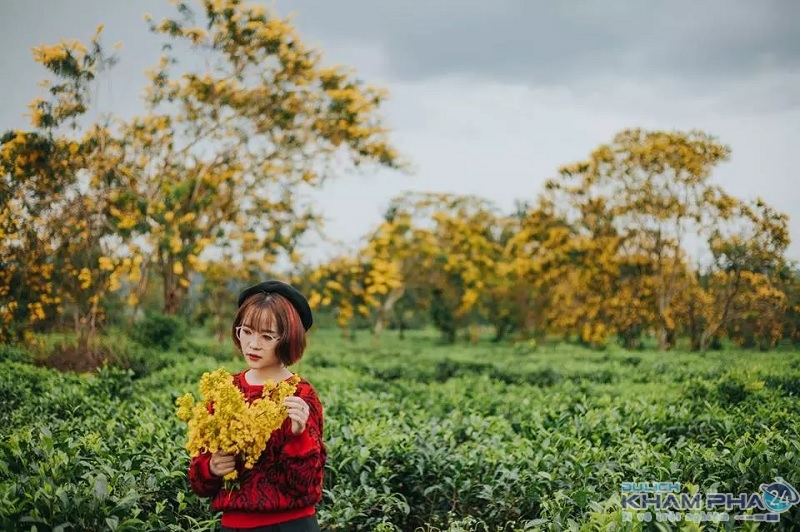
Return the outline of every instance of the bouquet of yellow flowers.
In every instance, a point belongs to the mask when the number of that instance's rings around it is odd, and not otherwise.
[[[219,451],[241,455],[245,468],[252,469],[265,447],[273,431],[279,428],[287,417],[287,410],[283,403],[285,398],[294,394],[299,379],[297,375],[276,385],[271,382],[265,383],[262,397],[250,403],[233,383],[231,374],[222,368],[202,374],[199,387],[203,401],[195,402],[194,396],[188,392],[176,400],[177,416],[188,423],[188,439],[185,448],[193,458],[204,452],[214,453]],[[224,477],[226,483],[237,478],[239,472],[235,470]]]

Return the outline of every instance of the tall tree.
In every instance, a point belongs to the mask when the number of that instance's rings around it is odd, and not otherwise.
[[[499,262],[497,276],[487,295],[493,319],[499,321],[497,326],[518,328],[523,336],[541,334],[559,327],[551,327],[557,321],[556,314],[566,309],[552,305],[553,289],[568,269],[563,259],[567,254],[562,252],[575,235],[574,229],[555,212],[554,205],[543,196],[539,196],[537,203],[518,205],[515,213],[509,220],[507,228],[509,234],[503,240],[503,259]]]
[[[435,241],[433,233],[428,228],[416,227],[412,207],[401,197],[393,199],[380,224],[366,236],[366,243],[362,253],[364,257],[378,269],[384,273],[383,278],[386,289],[376,294],[376,317],[373,329],[373,344],[378,345],[382,333],[394,311],[396,305],[406,299],[411,291],[424,285],[421,269],[415,268],[428,260],[435,249]],[[427,306],[429,298],[423,297],[419,303],[423,306]]]
[[[353,339],[353,319],[357,316],[369,319],[374,308],[378,306],[376,295],[389,289],[384,278],[375,270],[374,265],[357,254],[353,255],[343,255],[318,266],[310,273],[309,280],[311,287],[309,303],[313,308],[329,308],[334,311],[337,325],[340,329],[343,337]]]
[[[473,313],[480,312],[481,294],[496,271],[496,262],[502,251],[499,238],[501,229],[498,225],[498,212],[494,205],[482,198],[467,195],[428,193],[407,193],[392,200],[386,221],[371,235],[369,248],[372,255],[397,266],[392,270],[402,275],[402,284],[395,290],[403,290],[423,288],[429,295],[431,318],[447,342],[455,341],[457,330],[467,324]],[[384,301],[393,302],[391,294]]]
[[[237,0],[206,0],[202,3],[202,23],[195,24],[195,14],[187,4],[178,2],[179,17],[151,23],[151,31],[172,41],[151,76],[146,99],[146,113],[125,124],[127,174],[126,191],[116,198],[114,222],[135,253],[146,257],[163,281],[165,313],[176,313],[185,297],[190,277],[204,256],[218,247],[229,246],[242,256],[270,266],[282,252],[291,256],[300,236],[317,226],[318,216],[303,194],[324,182],[338,168],[374,163],[391,167],[402,166],[376,113],[385,98],[384,92],[365,84],[341,68],[322,65],[320,52],[306,47],[289,21],[258,6],[247,6]],[[200,51],[207,67],[202,70],[181,67],[174,50],[190,48]],[[139,248],[131,243],[145,242]]]
[[[729,312],[730,318],[725,328],[725,335],[739,345],[746,348],[758,348],[762,350],[767,350],[774,347],[783,336],[788,307],[788,298],[786,293],[782,291],[776,279],[759,273],[747,271],[742,273],[741,287],[731,304]]]
[[[0,233],[3,237],[0,249],[0,321],[5,324],[0,335],[3,340],[23,337],[37,324],[58,313],[65,313],[73,323],[82,344],[92,336],[103,317],[101,298],[120,288],[122,275],[137,268],[133,259],[115,255],[117,248],[113,229],[108,223],[106,212],[111,192],[118,185],[115,168],[121,154],[107,127],[97,124],[80,134],[79,126],[91,104],[92,83],[96,76],[114,63],[114,57],[106,55],[100,44],[101,26],[88,47],[74,40],[34,48],[34,58],[55,76],[55,81],[45,80],[49,98],[36,98],[30,105],[31,131],[8,131],[0,140]]]
[[[624,299],[621,268],[626,264],[620,253],[621,236],[613,224],[613,218],[603,198],[571,203],[569,195],[563,197],[564,191],[551,182],[545,192],[523,218],[521,230],[510,241],[507,253],[518,276],[526,280],[536,298],[535,319],[541,329],[567,337],[576,335],[581,342],[594,346],[604,346],[612,335],[619,332],[618,325],[620,311],[630,307],[630,302]]]
[[[703,281],[700,305],[702,314],[702,326],[697,329],[699,337],[694,339],[693,346],[701,351],[706,350],[711,340],[721,332],[735,315],[736,299],[749,289],[756,290],[760,298],[774,301],[783,306],[781,297],[772,292],[772,280],[777,278],[785,265],[784,253],[789,244],[788,217],[772,208],[760,198],[750,202],[731,202],[730,224],[715,229],[710,238],[711,261],[699,277]]]
[[[782,318],[783,326],[782,337],[795,346],[800,345],[800,272],[797,262],[787,262],[778,273],[776,282],[781,291],[786,295],[786,310]]]
[[[684,248],[687,236],[691,234],[707,235],[725,220],[726,196],[710,182],[712,169],[729,157],[729,148],[707,134],[699,131],[681,132],[649,131],[641,129],[630,129],[619,132],[610,143],[602,145],[592,152],[589,159],[562,167],[559,178],[547,184],[550,189],[560,188],[568,195],[569,208],[582,212],[581,206],[601,201],[612,218],[614,227],[620,238],[620,254],[626,256],[647,256],[653,268],[655,309],[658,319],[660,348],[666,349],[671,346],[675,328],[674,303],[677,294],[687,285]]]
[[[513,255],[510,243],[523,231],[524,223],[528,218],[529,204],[518,203],[516,211],[507,216],[496,216],[496,226],[492,234],[492,239],[495,245],[491,248],[495,255],[492,259],[495,265],[494,271],[485,280],[485,285],[481,293],[479,304],[483,310],[487,321],[495,328],[494,342],[502,341],[509,334],[516,333],[521,339],[527,337],[530,329],[534,327],[535,318],[532,317],[538,306],[535,291],[532,284],[527,282],[524,275],[520,275],[514,259],[526,259]]]
[[[377,343],[397,304],[405,297],[413,298],[416,305],[427,307],[433,322],[442,332],[446,341],[455,341],[457,331],[467,323],[472,315],[480,311],[481,295],[496,271],[496,262],[501,257],[502,247],[499,243],[500,229],[494,207],[483,199],[452,194],[408,193],[394,198],[377,228],[366,235],[364,245],[353,255],[346,254],[319,266],[311,276],[316,286],[311,297],[315,304],[334,307],[344,328],[356,314],[374,319],[373,340]]]

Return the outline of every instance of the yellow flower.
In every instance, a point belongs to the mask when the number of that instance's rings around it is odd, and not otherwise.
[[[266,383],[262,397],[250,403],[233,383],[231,374],[222,368],[202,374],[199,386],[202,401],[195,403],[192,393],[187,393],[176,400],[177,416],[188,424],[188,437],[185,448],[193,458],[204,452],[213,453],[219,451],[234,453],[241,456],[245,468],[250,469],[254,466],[264,449],[272,433],[282,425],[287,416],[287,410],[283,403],[285,398],[294,394],[300,377],[296,376],[277,385]],[[239,474],[235,471],[224,477],[227,482],[236,479]],[[210,411],[213,404],[213,415]]]

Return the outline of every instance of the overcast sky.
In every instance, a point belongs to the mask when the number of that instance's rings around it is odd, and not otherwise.
[[[800,190],[795,161],[800,149],[800,3],[795,0],[674,0],[656,3],[639,0],[576,0],[568,2],[533,0],[440,0],[393,2],[378,0],[276,0],[273,4],[282,16],[294,11],[297,26],[308,43],[322,47],[329,62],[353,66],[366,81],[387,86],[391,98],[383,111],[398,149],[413,161],[416,171],[412,176],[388,172],[333,180],[320,196],[331,235],[352,243],[377,221],[391,198],[408,189],[478,194],[509,210],[516,199],[532,199],[560,165],[583,158],[623,128],[704,129],[732,147],[732,160],[718,168],[713,179],[739,198],[761,197],[790,216],[793,242],[788,255],[800,261]],[[141,111],[139,95],[145,81],[143,70],[156,62],[160,45],[148,32],[142,16],[147,10],[157,18],[173,12],[166,0],[0,0],[0,130],[26,126],[25,109],[46,73],[33,62],[30,47],[67,38],[89,39],[98,24],[105,23],[105,43],[124,42],[114,75],[100,87],[100,106],[125,116]]]

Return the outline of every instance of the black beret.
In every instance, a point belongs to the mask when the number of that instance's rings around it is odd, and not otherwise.
[[[307,332],[313,323],[312,312],[309,304],[306,298],[296,289],[290,285],[284,282],[276,280],[269,280],[250,287],[243,290],[240,294],[238,300],[238,307],[241,307],[248,298],[259,293],[276,293],[287,298],[298,313],[302,323]]]

